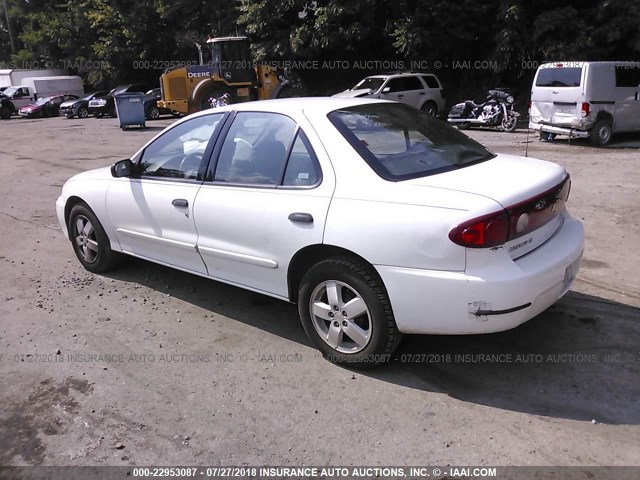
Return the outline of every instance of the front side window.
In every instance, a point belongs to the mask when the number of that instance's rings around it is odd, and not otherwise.
[[[383,178],[392,181],[396,181],[421,177],[461,168],[490,159],[495,156],[481,145],[447,124],[403,104],[380,103],[353,106],[331,112],[328,116],[332,123],[375,172]]]
[[[226,136],[218,160],[214,177],[214,181],[242,184],[274,186],[278,185],[288,157],[288,153],[296,135],[297,125],[292,119],[284,115],[264,112],[239,112],[234,120]]]
[[[408,90],[406,83],[404,78],[397,78],[389,80],[384,89],[388,91],[384,93],[391,93],[404,91]]]
[[[197,117],[180,124],[168,131],[156,140],[145,149],[140,160],[141,176],[146,177],[197,179],[200,166],[203,160],[204,154],[215,129],[223,117],[223,113],[215,114]]]

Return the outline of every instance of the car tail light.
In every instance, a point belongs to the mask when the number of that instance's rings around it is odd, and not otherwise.
[[[583,102],[581,106],[581,114],[582,118],[584,118],[590,115],[590,104],[587,102]]]
[[[510,206],[503,210],[472,219],[456,226],[449,232],[449,238],[456,244],[469,248],[485,248],[499,246],[509,241],[527,234],[546,224],[554,218],[562,211],[569,196],[571,183],[568,174],[563,182],[549,190],[535,196],[523,202]]]
[[[455,243],[462,246],[472,248],[481,248],[497,246],[504,244],[507,240],[509,232],[509,221],[506,210],[497,212],[470,220],[459,225],[449,232],[449,238]]]

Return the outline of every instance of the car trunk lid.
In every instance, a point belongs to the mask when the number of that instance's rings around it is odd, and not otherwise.
[[[436,175],[405,181],[410,184],[440,188],[478,195],[492,199],[505,209],[509,218],[509,237],[504,246],[513,259],[533,250],[544,243],[555,233],[562,223],[561,212],[568,196],[570,183],[566,170],[561,166],[551,163],[533,159],[508,155],[497,155],[496,158],[460,169]],[[474,208],[470,206],[468,211],[473,212]],[[470,219],[475,214],[470,212]]]

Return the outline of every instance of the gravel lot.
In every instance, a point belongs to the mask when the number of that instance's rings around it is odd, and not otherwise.
[[[497,152],[525,154],[561,163],[571,172],[573,183],[569,207],[586,224],[587,240],[584,263],[574,290],[551,309],[519,328],[499,334],[463,337],[407,337],[390,366],[369,372],[355,372],[329,364],[308,343],[294,307],[266,297],[134,259],[105,277],[83,271],[57,225],[54,204],[64,181],[75,173],[126,158],[172,119],[153,122],[148,130],[121,132],[116,119],[68,119],[14,120],[1,122],[3,141],[0,150],[0,255],[2,300],[0,314],[0,465],[142,465],[146,464],[275,465],[446,465],[640,465],[640,285],[638,243],[640,236],[640,160],[638,136],[623,138],[607,149],[593,149],[584,141],[543,143],[521,131],[514,134],[474,130],[469,134]],[[502,361],[486,361],[489,355],[501,355]]]

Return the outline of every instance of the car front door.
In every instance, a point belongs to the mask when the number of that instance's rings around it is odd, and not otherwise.
[[[251,289],[287,298],[287,271],[291,259],[296,252],[307,245],[322,244],[324,226],[335,182],[329,161],[312,129],[304,124],[300,125],[288,116],[264,112],[239,112],[232,121],[228,131],[216,148],[207,176],[196,198],[194,217],[198,234],[198,249],[212,277]]]
[[[422,96],[424,96],[424,89],[419,79],[414,76],[408,76],[404,77],[391,78],[383,88],[380,98],[404,103],[415,108],[419,108],[421,105]]]
[[[107,192],[106,203],[109,219],[115,230],[122,249],[127,253],[182,269],[206,275],[206,268],[196,248],[197,233],[194,221],[194,200],[202,182],[203,169],[213,146],[210,141],[223,117],[223,112],[190,119],[169,130],[146,147],[137,161],[138,175],[134,178],[120,178],[113,181]]]

